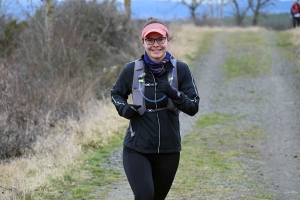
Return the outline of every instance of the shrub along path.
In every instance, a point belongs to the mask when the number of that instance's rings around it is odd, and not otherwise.
[[[199,113],[193,117],[189,117],[181,112],[181,126],[183,141],[183,148],[180,166],[173,186],[167,199],[171,200],[188,199],[232,199],[236,200],[247,199],[264,199],[293,200],[300,199],[300,100],[300,77],[295,65],[286,55],[286,50],[276,46],[277,37],[276,32],[250,29],[224,32],[216,32],[212,46],[209,52],[198,57],[194,64],[193,74],[196,80],[201,100]],[[112,186],[104,200],[112,200],[133,199],[132,193],[124,175],[119,182]],[[113,157],[120,160],[117,165],[121,165],[120,150]]]

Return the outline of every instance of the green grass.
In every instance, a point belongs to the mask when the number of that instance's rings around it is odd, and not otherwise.
[[[212,46],[214,42],[214,39],[215,35],[219,32],[217,31],[207,31],[209,32],[205,32],[204,36],[200,43],[198,47],[199,47],[198,50],[197,55],[200,55],[208,53]]]
[[[281,50],[281,54],[287,59],[295,63],[297,67],[296,71],[295,69],[295,74],[300,74],[300,64],[299,59],[300,49],[299,45],[295,44],[296,43],[291,40],[296,36],[293,36],[291,32],[284,31],[280,32],[277,32],[276,37],[277,35],[277,47],[281,47],[278,49]]]
[[[280,31],[282,32],[276,32],[277,34],[276,33],[277,37],[277,44],[276,42],[277,47],[285,48],[290,47],[294,46],[293,45],[293,41],[291,41],[292,36],[291,33],[284,31]]]
[[[265,73],[269,70],[266,65],[260,65],[260,63],[255,58],[256,55],[252,53],[248,53],[248,54],[241,55],[240,57],[228,57],[222,67],[225,72],[225,76],[229,79],[239,77],[255,77],[263,73]]]
[[[225,77],[229,80],[234,79],[240,77],[256,77],[262,74],[266,74],[270,72],[270,68],[271,58],[266,50],[266,46],[260,32],[253,32],[249,33],[245,32],[240,32],[236,33],[231,33],[226,41],[227,50],[229,55],[222,66],[222,70],[224,71]]]
[[[280,47],[287,48],[285,47],[290,47],[294,44],[290,41],[284,40],[280,41],[277,41],[277,46]]]
[[[56,177],[48,176],[49,184],[45,185],[41,187],[32,194],[28,194],[26,200],[36,199],[59,200],[72,200],[93,199],[97,200],[103,198],[109,190],[110,184],[118,181],[120,176],[120,171],[116,170],[107,167],[103,164],[107,163],[107,158],[111,157],[114,148],[118,147],[122,144],[123,134],[116,133],[113,138],[110,139],[107,146],[100,147],[96,148],[94,143],[90,146],[86,146],[86,150],[81,156],[80,161],[80,165],[77,164],[73,166],[70,166],[69,170],[66,171],[62,177]]]
[[[202,129],[213,125],[220,124],[227,124],[232,121],[234,120],[238,120],[242,118],[242,116],[238,116],[238,117],[222,113],[216,112],[215,113],[204,115],[196,120],[194,127],[196,129]]]
[[[205,32],[204,35],[201,40],[196,41],[198,48],[196,52],[197,53],[190,54],[192,53],[186,53],[184,56],[187,63],[193,71],[194,67],[194,61],[196,61],[200,59],[199,54],[200,56],[207,53],[208,53],[211,48],[213,44],[215,35],[217,32],[218,31],[213,32],[211,31],[207,31],[209,32]]]
[[[267,185],[263,180],[256,181],[257,174],[251,170],[258,166],[256,161],[260,158],[260,153],[253,147],[263,139],[264,135],[263,130],[258,127],[251,127],[243,126],[241,121],[246,116],[237,116],[221,113],[212,113],[200,117],[194,126],[193,132],[187,135],[182,142],[183,147],[179,169],[168,198],[169,200],[194,198],[199,200],[206,199],[221,200],[227,197],[232,197],[232,199],[254,199],[258,200],[269,199],[275,199],[266,189]],[[237,122],[240,126],[236,126]]]

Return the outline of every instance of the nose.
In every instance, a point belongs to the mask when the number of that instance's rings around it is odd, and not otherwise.
[[[159,45],[157,41],[157,39],[155,39],[153,45],[156,45],[154,44]]]

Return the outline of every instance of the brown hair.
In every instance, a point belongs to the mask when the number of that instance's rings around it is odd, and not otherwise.
[[[151,17],[150,16],[144,24],[142,29],[143,29],[150,24],[154,23],[158,23],[163,25],[167,27],[167,25],[165,23],[158,19]],[[172,39],[172,36],[169,35],[169,33],[166,33],[166,35],[169,41]]]
[[[167,27],[166,24],[159,20],[155,18],[152,17],[148,18],[148,19],[144,24],[143,29],[150,24],[154,23],[158,23],[162,24]]]

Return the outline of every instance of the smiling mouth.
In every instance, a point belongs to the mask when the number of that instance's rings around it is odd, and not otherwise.
[[[161,49],[154,49],[150,50],[156,52],[157,51],[161,51]]]

